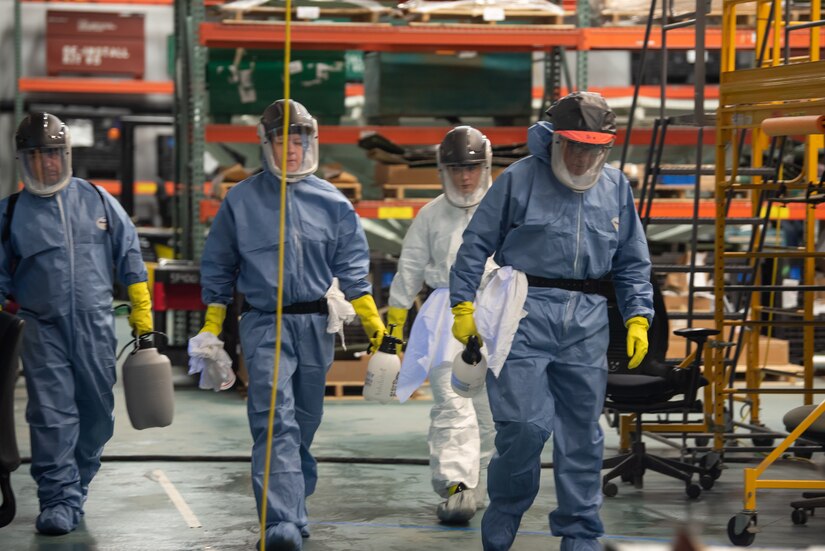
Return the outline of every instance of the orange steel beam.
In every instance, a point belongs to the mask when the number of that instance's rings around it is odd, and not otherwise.
[[[159,94],[170,95],[174,93],[174,81],[152,81],[104,78],[24,77],[19,79],[19,91],[24,92],[68,93],[113,94]]]
[[[525,26],[445,25],[395,26],[376,24],[339,23],[335,24],[313,23],[309,24],[293,23],[291,31],[293,49],[347,49],[371,51],[446,51],[468,50],[479,51],[525,51],[544,50],[557,46],[574,49],[578,47],[581,33],[579,29],[529,28]],[[231,48],[280,48],[284,41],[284,26],[280,24],[257,25],[253,24],[236,25],[223,23],[207,22],[200,25],[200,41],[204,46]]]
[[[433,25],[395,26],[380,24],[338,23],[295,23],[292,27],[292,44],[295,49],[347,49],[371,51],[532,51],[545,50],[557,46],[582,50],[642,49],[644,26],[565,29],[511,25],[494,26],[484,25]],[[272,49],[282,47],[285,34],[283,24],[235,24],[205,21],[200,28],[200,41],[204,46],[231,48],[239,47]],[[695,33],[693,29],[674,29],[668,33],[668,49],[695,49]],[[755,36],[753,29],[743,29],[736,32],[735,44],[736,48],[754,48]],[[706,48],[719,49],[722,44],[721,28],[710,28],[705,32]],[[792,49],[808,48],[810,38],[808,33],[792,33],[791,44]],[[661,33],[654,29],[650,36],[649,47],[661,48]],[[825,28],[820,33],[825,36]]]
[[[399,145],[423,145],[439,143],[450,127],[434,126],[319,126],[319,139],[322,144],[356,144],[365,132],[376,132]],[[206,125],[205,142],[258,143],[259,140],[254,126],[219,124]],[[527,141],[527,126],[522,127],[484,127],[479,129],[495,144],[522,143]],[[673,127],[668,129],[667,141],[668,145],[696,145],[697,129],[688,127]],[[650,145],[651,129],[639,128],[632,132],[631,145]],[[704,132],[704,145],[714,145],[715,135],[711,132]],[[617,135],[616,145],[623,144],[625,139],[625,130],[620,128]]]
[[[73,4],[79,5],[84,4],[93,4],[97,3],[104,4],[111,4],[115,3],[120,4],[143,5],[171,5],[174,0],[102,0],[21,0],[22,2],[31,3],[57,3],[70,5]]]
[[[157,191],[158,184],[153,181],[138,181],[134,183],[134,193],[137,195],[154,195]],[[115,196],[120,196],[122,186],[120,180],[110,180],[94,179],[93,183],[102,187],[111,194]],[[176,194],[175,187],[175,183],[171,181],[166,181],[164,185],[167,197]],[[211,193],[211,183],[206,181],[204,191]]]
[[[360,201],[354,204],[357,213],[364,218],[377,219],[406,219],[413,218],[421,207],[425,205],[430,199],[420,200],[368,200]],[[653,201],[651,213],[653,218],[667,218],[671,217],[680,218],[691,217],[693,213],[693,199],[659,199]],[[214,218],[220,205],[220,201],[213,199],[206,199],[200,202],[201,221],[205,223]],[[751,207],[750,200],[733,200],[731,207],[731,216],[750,217]],[[715,203],[713,199],[700,200],[700,217],[713,217],[715,213]],[[805,211],[805,205],[790,205],[788,216],[783,219],[799,220],[804,219]],[[819,220],[825,219],[825,209],[817,209],[816,214]]]
[[[598,93],[607,98],[632,97],[634,93],[634,86],[590,86],[587,90]],[[667,98],[675,100],[694,100],[695,87],[691,85],[667,85]],[[640,89],[640,96],[659,99],[661,88],[657,85],[642,85]],[[364,96],[364,85],[360,83],[346,83],[346,97]],[[719,99],[719,87],[715,85],[705,85],[705,99]],[[532,88],[532,95],[534,99],[543,97],[544,91],[543,87],[537,86]],[[567,87],[562,87],[560,92],[562,96],[569,93]]]

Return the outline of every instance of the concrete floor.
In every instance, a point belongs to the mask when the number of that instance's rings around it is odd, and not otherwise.
[[[0,551],[252,550],[258,539],[258,524],[251,487],[248,458],[251,447],[243,397],[233,391],[219,394],[194,388],[180,369],[174,423],[167,428],[136,431],[129,425],[121,389],[117,387],[116,431],[105,452],[106,460],[91,487],[85,517],[77,531],[62,537],[39,536],[33,528],[37,512],[36,488],[25,463],[11,477],[19,507],[14,522],[0,530]],[[305,541],[305,551],[455,551],[480,549],[480,514],[465,527],[440,526],[434,514],[438,499],[431,489],[426,461],[430,400],[424,400],[382,406],[357,400],[327,402],[325,417],[312,450],[321,459],[317,492],[309,500],[311,538]],[[705,545],[727,547],[726,522],[742,508],[742,470],[747,464],[730,462],[714,487],[693,501],[686,499],[682,483],[648,472],[643,490],[620,484],[618,497],[606,498],[601,512],[607,533],[603,541],[622,549],[669,549],[678,528],[688,526]],[[789,502],[800,494],[791,490],[763,490],[757,497],[760,529],[755,546],[798,550],[825,542],[825,513],[810,519],[805,527],[791,524]],[[557,550],[560,542],[549,533],[546,515],[555,505],[552,470],[544,469],[540,494],[523,520],[513,551]],[[788,459],[770,469],[771,478],[822,479],[823,454],[814,454],[813,462]],[[767,397],[763,418],[777,430],[781,414],[802,402],[799,396]],[[15,410],[21,456],[29,456],[29,437],[23,414],[26,397],[22,380],[16,391]],[[393,458],[401,464],[344,463],[350,458]],[[614,454],[617,439],[614,430],[606,428],[608,454]],[[550,461],[551,448],[547,445],[543,460]],[[647,446],[663,451],[655,441]]]

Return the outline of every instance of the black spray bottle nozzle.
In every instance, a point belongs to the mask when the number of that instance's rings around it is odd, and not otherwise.
[[[384,334],[382,341],[379,347],[379,351],[390,354],[397,354],[397,347],[403,345],[403,341],[391,335],[392,331],[396,326],[395,324],[389,324],[387,333]]]
[[[477,336],[474,335],[469,337],[466,347],[462,353],[461,357],[465,364],[472,365],[476,365],[481,362],[482,358],[480,342]]]

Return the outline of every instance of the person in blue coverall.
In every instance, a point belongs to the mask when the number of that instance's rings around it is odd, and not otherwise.
[[[25,189],[0,201],[0,226],[3,230],[3,242],[0,251],[0,306],[11,295],[20,306],[19,315],[25,322],[21,355],[28,394],[26,417],[30,429],[32,457],[31,473],[37,484],[40,509],[35,528],[43,534],[59,535],[74,531],[82,515],[90,483],[100,467],[100,459],[104,446],[113,434],[114,385],[116,378],[116,342],[113,309],[113,272],[126,287],[133,307],[129,322],[137,336],[152,332],[151,302],[136,229],[118,202],[104,190],[82,179],[72,177],[69,127],[52,114],[36,111],[22,120],[15,135],[18,166]]]
[[[218,336],[235,287],[246,298],[240,325],[241,342],[249,375],[248,418],[253,438],[252,481],[260,515],[274,359],[281,179],[281,156],[284,139],[288,146],[286,164],[286,233],[284,237],[283,318],[282,341],[267,504],[265,541],[267,550],[293,550],[302,548],[302,537],[308,536],[305,498],[314,492],[317,478],[316,462],[309,449],[322,416],[326,372],[334,361],[334,334],[327,332],[327,304],[324,298],[336,277],[345,298],[351,302],[375,348],[386,331],[375,305],[368,280],[369,251],[362,225],[350,201],[331,184],[313,175],[318,165],[318,141],[317,122],[300,102],[278,100],[265,109],[258,127],[266,169],[236,185],[227,194],[210,229],[201,261],[202,300],[208,305],[204,329]],[[289,130],[283,135],[284,114],[289,109]]]
[[[528,315],[521,320],[499,378],[488,372],[486,384],[496,429],[496,450],[488,469],[489,506],[482,520],[482,540],[485,551],[510,550],[522,517],[539,491],[540,453],[552,433],[557,507],[549,516],[551,533],[562,537],[561,551],[601,549],[598,539],[604,533],[599,513],[601,502],[600,474],[604,437],[599,425],[607,378],[608,317],[605,297],[599,294],[602,278],[611,277],[628,333],[629,367],[638,367],[647,351],[647,329],[653,313],[649,250],[626,177],[604,163],[616,133],[615,116],[600,95],[581,91],[564,97],[548,109],[549,122],[539,121],[528,130],[528,145],[531,155],[513,164],[497,178],[467,227],[451,273],[450,287],[454,318],[453,333],[461,342],[478,333],[473,317],[473,301],[489,255],[501,266],[510,266],[526,275],[528,287],[524,308]]]

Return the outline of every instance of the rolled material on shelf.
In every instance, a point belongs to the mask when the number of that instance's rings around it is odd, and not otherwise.
[[[820,134],[825,133],[825,115],[813,115],[811,116],[792,116],[786,117],[770,118],[763,120],[761,126],[763,131],[769,136],[780,136],[799,135]]]

